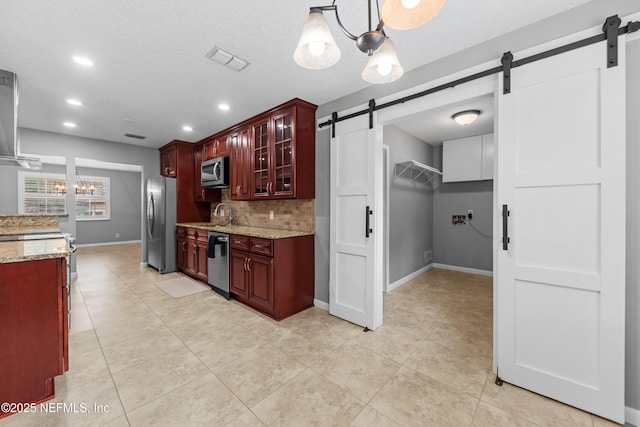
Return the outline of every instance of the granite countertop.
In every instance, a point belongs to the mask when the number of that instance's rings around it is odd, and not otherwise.
[[[60,229],[56,226],[57,227],[46,227],[26,226],[28,227],[20,226],[13,227],[0,227],[0,235],[10,235],[14,236],[17,235],[32,234],[55,233],[61,233]]]
[[[0,242],[0,263],[7,263],[68,257],[71,253],[68,244],[64,238],[57,239],[50,239],[28,240]]]
[[[234,225],[215,225],[211,223],[201,222],[196,222],[194,223],[181,223],[175,224],[178,226],[209,231],[213,231],[231,234],[240,235],[270,239],[278,239],[314,235],[314,232],[276,229]]]

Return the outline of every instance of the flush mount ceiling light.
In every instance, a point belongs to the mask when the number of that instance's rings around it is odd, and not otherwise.
[[[452,119],[456,121],[460,125],[468,125],[474,122],[480,114],[480,110],[468,110],[462,111],[457,113],[452,116]]]
[[[387,26],[396,30],[407,30],[416,28],[424,24],[430,20],[440,11],[446,0],[385,0],[383,4],[381,13],[382,19]]]
[[[230,106],[227,104],[220,104],[219,103],[218,108],[223,111],[228,111],[230,110]]]
[[[186,132],[192,132],[193,130],[193,128],[192,127],[188,125],[184,125],[183,127],[182,125],[182,130]]]
[[[63,122],[63,125],[66,127],[71,128],[75,128],[77,125],[75,123],[71,122]]]
[[[67,103],[74,106],[82,106],[83,104],[82,102],[76,99],[67,99]]]
[[[369,83],[380,84],[395,81],[403,75],[404,71],[399,62],[393,43],[383,30],[387,18],[381,19],[377,0],[376,7],[378,14],[378,23],[374,30],[372,22],[372,0],[368,0],[368,30],[359,36],[354,35],[343,26],[338,14],[338,9],[334,0],[330,6],[315,6],[310,8],[310,12],[305,25],[294,55],[295,62],[302,67],[310,69],[323,69],[332,66],[340,59],[341,53],[332,36],[327,22],[323,14],[324,11],[333,11],[338,25],[342,32],[349,38],[356,42],[358,49],[371,57],[362,74],[363,79]],[[429,4],[430,17],[423,22],[433,17],[441,8],[445,0],[401,0],[409,6],[401,6],[408,10],[422,11],[423,3]],[[389,10],[389,19],[395,19],[397,14],[403,12],[396,7]],[[410,29],[421,25],[412,23]],[[403,18],[399,17],[397,21],[402,22]],[[391,0],[385,0],[383,11],[386,3]],[[439,3],[436,8],[432,3]]]

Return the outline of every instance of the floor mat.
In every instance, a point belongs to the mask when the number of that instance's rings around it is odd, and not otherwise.
[[[212,290],[209,286],[202,283],[186,277],[177,278],[169,280],[153,283],[159,288],[174,298],[179,298],[190,295],[209,290]]]

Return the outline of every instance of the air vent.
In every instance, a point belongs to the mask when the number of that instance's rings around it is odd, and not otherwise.
[[[228,52],[223,50],[216,46],[214,46],[212,50],[208,52],[205,56],[213,61],[217,62],[230,68],[236,71],[240,71],[247,67],[249,63]]]
[[[143,136],[129,133],[125,133],[124,136],[131,138],[138,139],[146,139],[146,136]]]

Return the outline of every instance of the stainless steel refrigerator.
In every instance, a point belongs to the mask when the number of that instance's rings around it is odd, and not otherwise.
[[[155,176],[148,179],[146,183],[147,207],[146,219],[147,237],[147,254],[148,264],[162,273],[176,272],[176,217],[177,213],[176,186],[176,179],[162,176]]]

